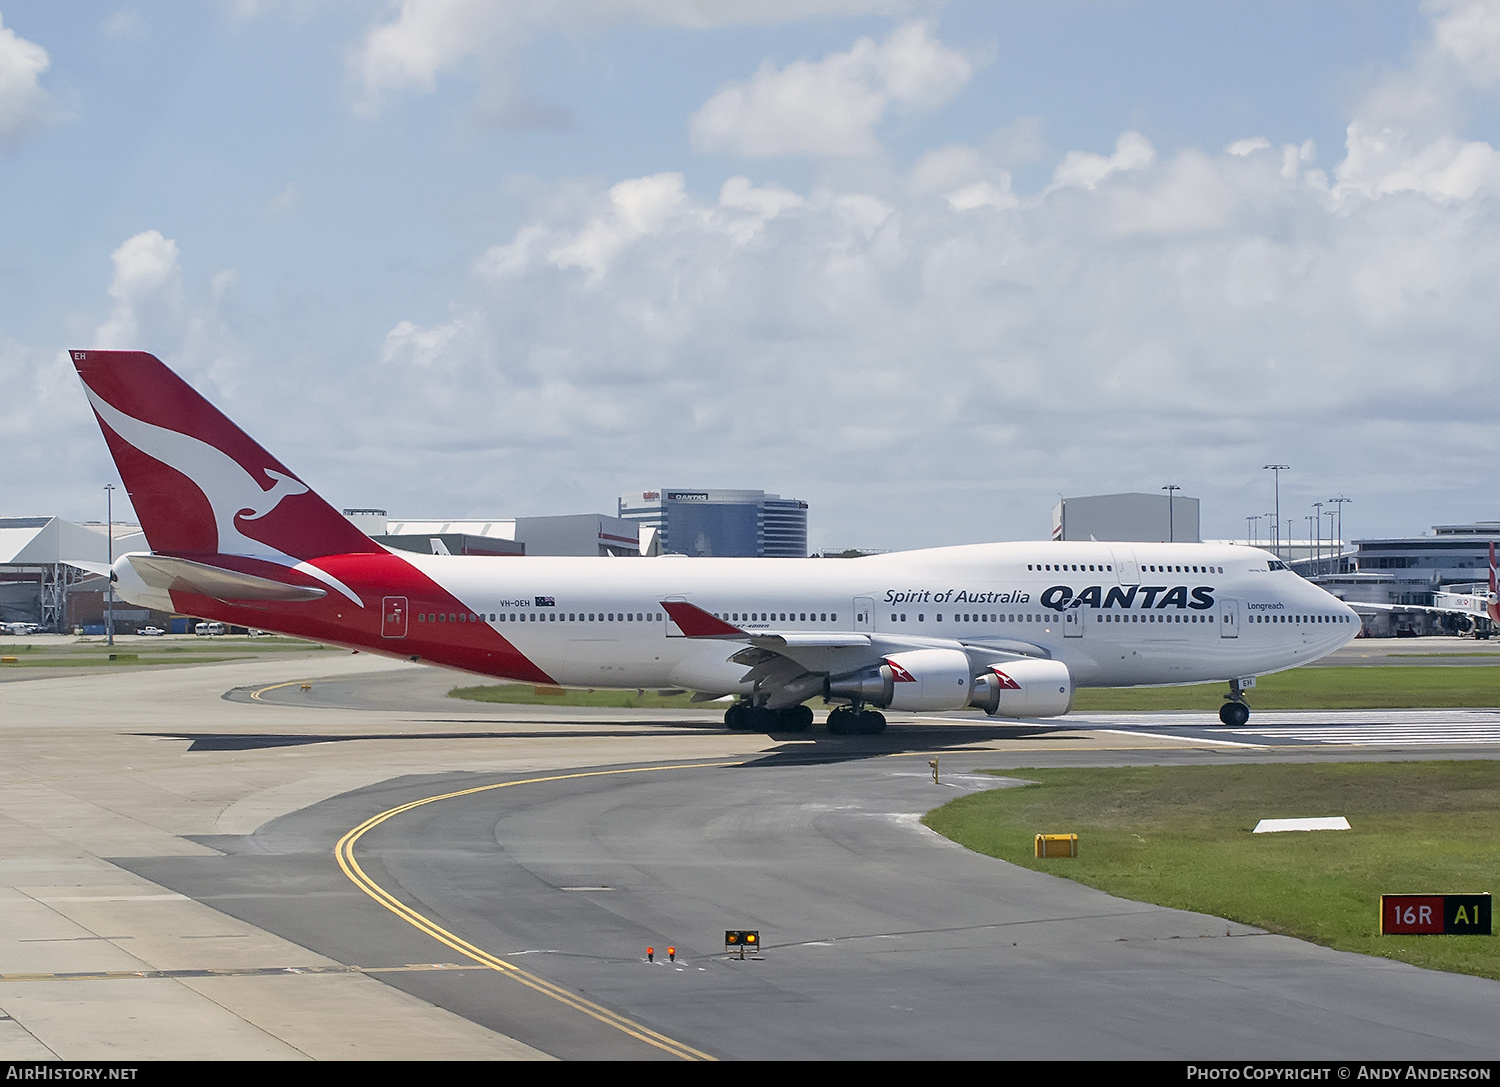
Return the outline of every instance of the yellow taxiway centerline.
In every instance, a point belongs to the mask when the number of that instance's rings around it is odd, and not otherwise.
[[[354,854],[354,846],[364,834],[392,818],[428,804],[509,787],[584,778],[683,769],[711,768],[735,765],[729,761],[579,772],[508,781],[440,794],[400,805],[374,816],[347,832],[334,847],[339,866],[351,881],[374,900],[416,928],[480,965],[503,973],[526,986],[645,1043],[686,1060],[716,1060],[712,1056],[659,1033],[474,946],[440,926],[390,894],[363,871]]]

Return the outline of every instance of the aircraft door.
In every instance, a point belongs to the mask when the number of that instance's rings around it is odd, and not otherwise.
[[[383,598],[381,634],[383,638],[392,639],[407,637],[408,607],[408,599],[403,596],[388,596]]]
[[[853,599],[853,614],[854,624],[853,629],[857,632],[874,632],[874,619],[875,599],[868,597],[861,597]]]
[[[1117,578],[1121,585],[1136,585],[1140,583],[1140,570],[1131,548],[1111,547],[1110,549],[1114,562],[1114,566]]]
[[[1082,608],[1075,607],[1063,612],[1063,632],[1065,637],[1074,638],[1082,637],[1084,633],[1084,626],[1091,613]]]
[[[1221,638],[1238,638],[1239,616],[1238,600],[1224,599],[1219,601],[1219,625]]]

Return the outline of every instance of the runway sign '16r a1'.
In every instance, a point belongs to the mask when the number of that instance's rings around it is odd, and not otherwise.
[[[1491,895],[1486,894],[1413,895],[1381,895],[1381,934],[1444,934],[1491,935]]]

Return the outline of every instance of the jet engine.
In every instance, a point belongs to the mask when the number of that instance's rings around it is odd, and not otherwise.
[[[967,655],[960,650],[940,649],[921,649],[892,654],[877,666],[844,676],[828,679],[826,696],[897,710],[934,711],[961,709],[970,704],[973,673]]]
[[[1021,717],[1046,717],[1064,714],[1070,708],[1073,695],[1073,684],[1066,664],[1053,660],[1027,659],[993,664],[974,680],[972,695],[967,704],[984,709],[990,716]]]

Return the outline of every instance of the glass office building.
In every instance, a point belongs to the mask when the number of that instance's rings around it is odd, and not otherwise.
[[[669,487],[643,490],[619,497],[618,517],[641,524],[643,551],[647,550],[647,534],[655,537],[649,549],[654,553],[729,557],[807,557],[807,503],[756,490]]]

